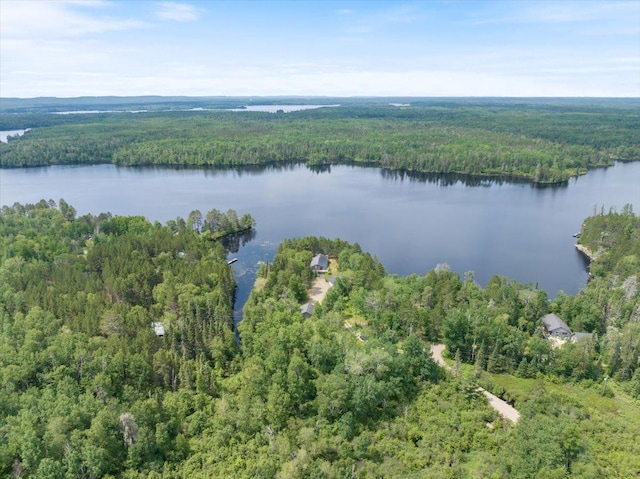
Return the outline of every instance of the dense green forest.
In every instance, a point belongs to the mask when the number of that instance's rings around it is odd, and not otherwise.
[[[593,281],[575,297],[560,295],[552,301],[541,290],[496,276],[482,289],[469,273],[463,278],[442,265],[424,276],[388,276],[379,262],[357,245],[321,238],[284,240],[272,262],[262,265],[238,330],[243,343],[237,344],[232,327],[234,279],[220,243],[214,239],[221,233],[253,226],[251,216],[213,210],[204,215],[197,211],[162,225],[141,218],[105,214],[80,216],[64,200],[2,207],[0,215],[0,473],[4,477],[70,478],[363,477],[629,478],[640,473],[640,293],[637,285],[640,236],[640,219],[627,207],[620,213],[598,214],[585,221],[580,240],[599,255],[592,265]],[[327,253],[335,283],[308,319],[299,310],[316,275],[308,268],[313,254]],[[555,347],[543,335],[540,317],[555,311],[576,331],[594,332],[593,337]],[[513,403],[522,415],[517,425],[500,418],[476,389],[479,384]],[[443,371],[431,358],[429,344],[445,342],[454,372]]]
[[[406,107],[360,102],[335,107],[276,114],[251,112],[207,111],[155,111],[136,113],[108,113],[77,115],[56,115],[43,112],[0,114],[0,129],[33,128],[27,134],[0,146],[0,167],[109,163],[120,165],[158,165],[188,167],[234,167],[297,161],[312,165],[338,163],[357,163],[397,170],[431,173],[453,173],[523,179],[537,183],[556,183],[584,173],[593,167],[612,165],[615,160],[632,161],[640,159],[640,105],[636,102],[546,102],[524,100],[520,102],[478,101],[415,101]]]

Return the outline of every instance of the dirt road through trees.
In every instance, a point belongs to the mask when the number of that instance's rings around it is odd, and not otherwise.
[[[478,387],[478,391],[482,392],[487,398],[489,405],[493,408],[504,418],[508,419],[517,424],[521,414],[513,407],[503,400],[482,388]],[[431,353],[433,358],[436,362],[439,365],[450,371],[451,367],[445,362],[442,356],[445,346],[444,344],[436,344],[431,346]]]

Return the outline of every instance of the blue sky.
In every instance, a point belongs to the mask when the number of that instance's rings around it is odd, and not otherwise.
[[[402,2],[368,1],[364,2],[262,1],[240,2],[208,1],[145,1],[73,0],[66,1],[0,0],[0,97],[111,95],[173,95],[206,96],[233,95],[415,96],[595,96],[640,97],[640,0],[584,1],[483,1],[479,0]]]

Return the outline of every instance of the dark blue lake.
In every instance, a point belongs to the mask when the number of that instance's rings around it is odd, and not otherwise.
[[[390,273],[422,275],[440,263],[447,263],[460,274],[473,270],[477,282],[484,285],[494,273],[537,285],[554,297],[558,289],[573,294],[585,285],[587,277],[585,259],[575,250],[573,234],[579,231],[582,220],[604,207],[605,211],[631,203],[636,211],[640,211],[640,161],[592,171],[561,186],[540,188],[525,184],[444,176],[414,176],[372,168],[337,166],[319,170],[300,165],[255,169],[224,170],[133,168],[109,165],[89,166],[64,166],[0,170],[0,204],[36,202],[42,199],[64,199],[76,207],[79,214],[106,212],[122,215],[142,215],[162,222],[178,216],[187,217],[191,210],[234,209],[240,214],[249,212],[257,221],[256,236],[231,256],[240,258],[234,266],[240,286],[238,303],[243,304],[253,282],[258,262],[271,259],[279,242],[285,238],[313,235],[339,238],[357,243],[377,257]]]

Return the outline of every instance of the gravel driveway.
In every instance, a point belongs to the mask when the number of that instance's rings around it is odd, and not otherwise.
[[[324,277],[321,276],[314,279],[311,289],[309,290],[309,294],[310,300],[320,303],[322,302],[325,296],[331,285]]]
[[[512,422],[517,423],[520,417],[520,413],[508,403],[482,388],[478,386],[477,390],[483,393],[487,399],[490,406],[499,413],[502,417],[512,421]],[[431,354],[436,363],[441,366],[450,371],[451,367],[443,360],[442,354],[445,348],[445,344],[435,344],[431,346]]]

